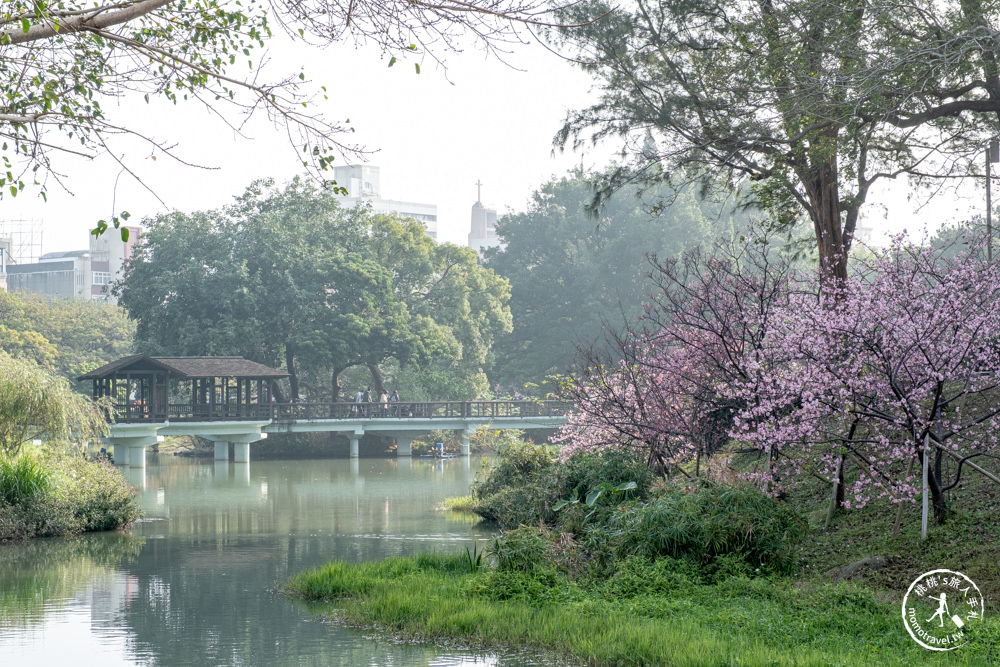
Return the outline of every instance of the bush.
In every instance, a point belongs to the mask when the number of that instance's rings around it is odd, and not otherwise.
[[[738,555],[754,571],[788,573],[794,565],[793,545],[806,531],[806,522],[794,509],[767,496],[753,488],[734,488],[705,483],[692,493],[676,488],[642,507],[616,512],[611,523],[611,531],[616,534],[621,556],[637,555],[650,559],[666,556],[674,558],[691,558],[706,566],[725,555]],[[733,571],[733,562],[725,566]]]
[[[477,479],[472,488],[474,497],[482,501],[504,489],[517,487],[535,478],[542,472],[547,471],[555,467],[553,454],[549,447],[524,441],[512,441],[500,448],[497,458],[484,467],[482,479]]]
[[[510,530],[495,538],[487,549],[488,556],[493,560],[498,571],[517,571],[530,572],[543,566],[546,561],[546,554],[549,548],[548,534],[543,529],[527,526],[523,526],[514,530]]]
[[[106,462],[96,462],[50,452],[30,456],[23,454],[6,466],[0,460],[0,473],[5,477],[0,487],[0,540],[6,541],[31,537],[55,536],[123,528],[142,516],[136,495],[119,471]],[[10,470],[19,471],[17,477],[10,475]]]

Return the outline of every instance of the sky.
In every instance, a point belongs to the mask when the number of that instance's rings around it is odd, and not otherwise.
[[[330,96],[317,107],[328,119],[349,120],[356,131],[348,138],[367,149],[366,162],[380,167],[383,198],[437,204],[439,240],[466,245],[470,224],[470,210],[477,197],[477,180],[482,182],[482,201],[501,212],[524,209],[533,191],[554,175],[564,174],[575,166],[602,167],[612,159],[607,149],[588,154],[553,151],[552,139],[569,110],[589,104],[591,80],[565,60],[536,43],[514,46],[504,62],[473,47],[446,56],[447,72],[426,58],[418,75],[411,63],[398,62],[391,69],[377,49],[340,44],[324,49],[289,46],[283,39],[270,48],[268,71],[296,74],[302,67],[315,88],[325,84]],[[240,136],[197,103],[149,104],[134,98],[111,103],[116,114],[149,135],[176,145],[173,151],[186,161],[209,169],[181,165],[140,141],[120,141],[114,155],[136,172],[155,194],[151,194],[107,155],[91,160],[55,156],[67,190],[50,179],[47,203],[30,190],[15,198],[3,198],[0,219],[33,221],[44,252],[87,248],[88,231],[97,222],[123,210],[131,214],[130,224],[172,209],[187,212],[223,207],[257,178],[271,177],[281,184],[304,170],[284,131],[258,116]],[[355,157],[335,164],[362,162]]]
[[[275,38],[267,54],[269,73],[296,74],[303,68],[313,87],[326,86],[330,97],[315,107],[329,119],[350,120],[355,131],[349,138],[367,150],[366,161],[381,168],[382,197],[438,205],[438,240],[466,245],[471,209],[481,180],[483,202],[501,212],[524,210],[533,191],[553,176],[561,176],[576,166],[601,169],[613,159],[614,145],[581,152],[553,150],[552,139],[569,110],[585,107],[594,100],[591,80],[571,63],[535,42],[513,46],[503,61],[472,46],[460,53],[446,54],[447,71],[425,58],[419,75],[410,63],[398,62],[392,69],[377,49],[340,43],[323,49],[292,45],[285,38]],[[124,210],[131,214],[130,224],[173,209],[187,212],[223,207],[256,179],[270,177],[281,183],[304,171],[284,131],[258,115],[239,134],[197,103],[145,103],[134,97],[110,102],[118,119],[174,146],[173,152],[194,166],[180,164],[143,142],[126,140],[114,144],[114,154],[87,160],[64,156],[54,157],[65,188],[50,179],[47,203],[30,189],[18,197],[0,199],[0,221],[25,220],[41,253],[87,248],[89,231],[97,222]],[[943,192],[928,206],[919,207],[904,182],[874,191],[865,210],[868,223],[876,229],[875,242],[906,229],[913,233],[981,210],[982,188],[968,190],[961,196]],[[120,159],[143,180],[148,189],[125,173],[114,157]],[[360,162],[353,157],[336,164]]]

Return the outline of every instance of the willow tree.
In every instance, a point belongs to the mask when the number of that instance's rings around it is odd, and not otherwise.
[[[906,0],[885,4],[854,0],[634,0],[621,9],[593,0],[563,11],[562,21],[581,22],[584,17],[607,16],[578,30],[555,33],[565,50],[599,81],[600,100],[589,108],[570,113],[555,142],[562,146],[621,136],[632,163],[602,190],[613,190],[624,178],[679,181],[694,177],[731,186],[751,184],[757,199],[787,224],[805,213],[812,222],[824,275],[846,279],[846,262],[861,209],[876,181],[905,175],[925,183],[975,175],[985,139],[996,133],[1000,99],[1000,68],[998,64],[1000,5],[966,0]]]
[[[107,427],[98,405],[83,395],[73,391],[68,381],[30,360],[18,359],[0,350],[0,455],[16,456],[23,445],[35,439],[53,442],[68,442],[71,438],[81,441],[90,440],[105,432]]]
[[[159,151],[172,156],[170,138],[141,135],[135,120],[114,103],[121,98],[163,98],[171,102],[197,101],[227,119],[238,132],[248,116],[262,113],[288,133],[291,146],[303,156],[303,165],[322,172],[338,154],[354,154],[359,148],[343,138],[351,128],[316,111],[312,103],[327,92],[322,86],[310,87],[303,71],[274,74],[262,68],[263,53],[276,25],[292,40],[320,45],[346,41],[375,43],[394,63],[399,56],[439,59],[444,52],[457,49],[471,37],[488,50],[516,37],[518,25],[543,22],[546,9],[533,0],[350,0],[270,0],[97,0],[5,0],[0,11],[0,152],[6,167],[0,171],[0,196],[15,196],[32,180],[45,192],[46,177],[53,172],[52,157],[63,152],[91,157],[106,152],[117,134],[136,135]]]

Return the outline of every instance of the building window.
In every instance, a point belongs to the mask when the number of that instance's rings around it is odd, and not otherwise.
[[[95,285],[105,285],[110,284],[111,280],[111,272],[92,272],[92,283]]]

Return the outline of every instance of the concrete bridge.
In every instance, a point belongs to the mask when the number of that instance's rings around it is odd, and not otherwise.
[[[462,455],[469,455],[469,436],[479,429],[510,429],[551,428],[566,422],[571,405],[561,401],[524,400],[502,401],[472,401],[376,403],[235,403],[210,404],[193,408],[190,403],[162,405],[156,409],[141,401],[131,401],[119,406],[105,441],[113,445],[116,463],[144,469],[146,448],[162,441],[165,436],[196,435],[215,442],[215,460],[228,460],[229,444],[233,443],[235,462],[250,462],[250,444],[264,439],[271,433],[293,433],[324,432],[345,434],[350,442],[350,457],[358,457],[360,438],[366,433],[375,433],[396,438],[398,456],[411,456],[413,439],[432,430],[452,430],[460,432]]]

